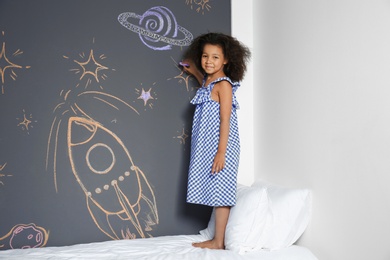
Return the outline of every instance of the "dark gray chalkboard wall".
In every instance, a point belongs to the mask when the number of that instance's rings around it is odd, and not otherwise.
[[[1,85],[0,102],[0,249],[61,245],[126,238],[182,234],[195,234],[207,224],[210,212],[209,208],[185,204],[185,198],[193,107],[189,103],[195,92],[196,82],[180,71],[177,64],[190,39],[208,31],[230,32],[230,1],[203,1],[181,0],[158,1],[78,0],[0,0],[0,81]],[[161,16],[160,26],[165,27],[161,33],[154,33],[149,20]],[[118,22],[118,16],[123,13],[122,20]]]

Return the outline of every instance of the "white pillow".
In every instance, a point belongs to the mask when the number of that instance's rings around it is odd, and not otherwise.
[[[261,180],[254,183],[251,187],[256,187],[259,189],[266,189],[268,194],[270,211],[272,215],[272,220],[268,224],[265,233],[265,238],[260,246],[272,250],[287,247],[295,243],[305,230],[310,220],[312,207],[311,202],[311,192],[307,189],[297,189],[287,188],[275,185]]]
[[[269,221],[268,208],[268,198],[266,188],[256,186],[250,187],[238,184],[237,191],[236,205],[231,209],[225,234],[225,245],[226,249],[241,253],[258,249],[260,249],[263,242],[265,229]],[[207,228],[199,232],[207,240],[214,238],[215,226],[215,210],[213,210]]]

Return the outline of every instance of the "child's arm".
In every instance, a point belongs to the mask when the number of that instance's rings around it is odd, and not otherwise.
[[[193,75],[199,83],[201,86],[203,83],[204,76],[203,73],[196,67],[195,63],[190,60],[185,60],[179,63],[183,68],[184,71],[189,74]]]
[[[228,140],[230,127],[230,119],[232,107],[232,101],[233,97],[232,88],[231,84],[227,81],[221,81],[215,85],[213,90],[218,96],[218,100],[220,104],[220,132],[218,148],[213,164],[212,169],[212,173],[218,173],[224,168],[225,164],[225,158]]]

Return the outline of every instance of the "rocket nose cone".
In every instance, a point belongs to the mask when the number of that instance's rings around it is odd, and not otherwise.
[[[77,117],[70,117],[68,123],[68,136],[69,144],[71,145],[75,145],[85,143],[89,141],[94,135],[96,132],[97,127],[95,124],[91,124],[88,119]]]

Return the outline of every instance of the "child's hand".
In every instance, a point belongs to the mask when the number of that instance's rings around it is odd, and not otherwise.
[[[192,61],[187,59],[188,60],[184,60],[180,62],[179,61],[179,65],[184,69],[182,70],[189,74],[194,75],[196,72],[196,67],[195,65]]]
[[[225,154],[221,152],[217,152],[216,157],[215,155],[214,161],[212,166],[212,170],[211,172],[212,174],[216,174],[223,170],[223,169],[225,165]]]
[[[185,59],[179,63],[179,66],[181,66],[184,72],[195,77],[199,84],[202,85],[202,82],[204,77],[203,73],[199,70],[193,61],[189,59]]]

